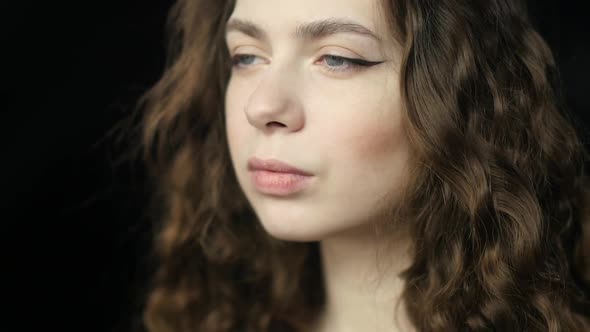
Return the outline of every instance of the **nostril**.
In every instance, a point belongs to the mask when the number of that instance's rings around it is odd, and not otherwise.
[[[272,127],[285,127],[285,125],[281,123],[274,121],[269,123],[268,122],[267,126]]]

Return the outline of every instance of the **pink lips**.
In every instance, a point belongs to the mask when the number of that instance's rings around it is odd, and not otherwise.
[[[256,188],[262,193],[281,196],[286,196],[303,190],[309,183],[313,175],[311,173],[301,170],[275,159],[263,160],[256,158],[251,158],[248,162],[248,170],[250,171],[252,180]]]

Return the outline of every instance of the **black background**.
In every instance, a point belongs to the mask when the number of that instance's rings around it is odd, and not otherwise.
[[[109,133],[115,124],[131,111],[139,95],[158,79],[164,64],[164,21],[172,1],[157,0],[129,1],[31,1],[2,6],[3,109],[1,114],[2,150],[1,186],[2,190],[2,245],[2,302],[7,320],[0,326],[13,326],[2,331],[32,331],[40,328],[62,331],[131,331],[132,314],[140,308],[131,301],[141,293],[148,271],[145,257],[149,244],[147,223],[144,216],[146,195],[141,166],[118,161],[125,144],[117,143]],[[584,127],[590,123],[586,81],[590,74],[589,29],[581,1],[530,1],[531,11],[538,28],[553,49],[562,73],[568,105]]]

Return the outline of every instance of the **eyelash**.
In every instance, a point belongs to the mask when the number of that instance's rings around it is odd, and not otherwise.
[[[341,60],[348,64],[347,69],[335,69],[334,67],[326,66],[326,70],[337,73],[352,72],[358,71],[363,69],[369,67],[382,63],[383,62],[376,62],[366,61],[361,59],[349,58],[340,56],[332,55],[324,55],[320,58],[323,59],[328,58],[339,61]],[[257,57],[256,55],[250,54],[237,54],[232,57],[232,66],[238,70],[245,69],[248,65],[244,66],[240,66],[239,63],[240,60],[246,57]]]

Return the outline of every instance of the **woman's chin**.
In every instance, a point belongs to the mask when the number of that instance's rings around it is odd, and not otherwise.
[[[262,222],[262,226],[269,235],[279,240],[297,242],[309,242],[321,240],[325,235],[325,231],[317,227],[313,227],[313,225],[302,225],[302,222],[291,222],[284,220],[266,220]]]

